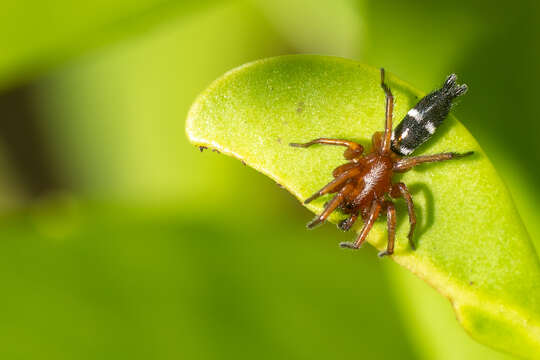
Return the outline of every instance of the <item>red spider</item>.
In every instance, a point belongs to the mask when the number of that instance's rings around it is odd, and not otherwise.
[[[464,93],[467,89],[466,85],[456,86],[455,75],[449,76],[443,88],[432,93],[421,100],[415,108],[411,110],[400,125],[405,124],[405,131],[401,131],[395,139],[392,133],[392,121],[394,101],[390,88],[384,82],[384,69],[381,69],[381,86],[386,96],[385,132],[375,132],[372,137],[372,150],[364,156],[362,145],[348,140],[321,138],[305,143],[290,143],[296,147],[308,147],[314,144],[321,144],[345,146],[344,156],[349,162],[338,167],[333,172],[334,180],[303,202],[306,204],[325,194],[337,193],[326,205],[323,212],[307,225],[309,229],[326,220],[331,213],[337,209],[351,216],[340,222],[339,227],[347,232],[361,214],[364,225],[354,243],[345,242],[340,244],[341,247],[357,249],[362,245],[381,211],[387,212],[388,241],[387,249],[379,253],[380,257],[393,254],[396,228],[396,213],[394,204],[389,197],[396,198],[403,197],[407,203],[410,226],[408,237],[410,246],[414,249],[413,235],[416,222],[413,200],[406,185],[402,182],[392,183],[393,172],[403,173],[422,163],[443,161],[462,157],[472,154],[472,152],[461,154],[451,152],[406,158],[398,154],[402,141],[408,140],[413,146],[400,148],[409,154],[430,136],[449,112],[452,99]],[[422,125],[429,134],[422,134],[422,128],[413,128]]]

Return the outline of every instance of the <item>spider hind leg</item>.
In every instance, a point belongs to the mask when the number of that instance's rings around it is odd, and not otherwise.
[[[390,201],[384,201],[384,207],[386,207],[387,213],[388,240],[387,249],[378,253],[378,256],[381,257],[393,254],[394,250],[395,237],[396,227],[396,213],[394,204]]]
[[[391,197],[396,198],[403,197],[407,204],[409,220],[410,227],[408,235],[408,240],[411,247],[414,251],[416,248],[413,239],[414,232],[416,224],[416,217],[412,197],[407,187],[404,183],[400,182],[393,185],[390,193]]]

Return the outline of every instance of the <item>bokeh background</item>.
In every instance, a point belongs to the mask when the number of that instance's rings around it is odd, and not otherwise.
[[[369,246],[358,252],[341,251],[336,244],[351,238],[330,224],[309,232],[303,227],[312,215],[276,184],[235,160],[212,152],[200,153],[184,136],[184,121],[192,100],[213,80],[231,68],[259,58],[292,53],[314,53],[343,56],[385,68],[426,92],[437,87],[449,72],[456,72],[471,89],[454,112],[484,147],[509,188],[537,248],[540,244],[538,105],[540,76],[540,6],[534,1],[495,2],[468,0],[445,2],[386,0],[257,0],[235,1],[97,0],[92,2],[5,0],[0,3],[0,331],[0,357],[8,359],[356,359],[510,359],[471,340],[459,326],[446,299],[388,259],[380,260]]]

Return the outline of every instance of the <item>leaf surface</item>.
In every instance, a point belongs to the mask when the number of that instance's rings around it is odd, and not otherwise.
[[[406,208],[401,200],[396,201],[399,219],[394,260],[426,281],[451,301],[458,319],[467,332],[480,342],[517,355],[533,358],[540,354],[540,268],[538,258],[507,190],[489,160],[473,137],[454,117],[450,116],[432,139],[417,150],[414,155],[452,151],[460,152],[475,151],[475,155],[464,159],[436,164],[426,164],[395,178],[406,183],[413,194],[418,220],[415,240],[418,250],[412,251],[407,243],[408,222]],[[194,145],[212,148],[237,158],[280,183],[302,202],[332,179],[331,170],[344,163],[342,147],[316,146],[305,149],[289,147],[289,142],[305,142],[319,137],[342,138],[358,141],[369,149],[371,135],[384,127],[384,94],[380,87],[379,70],[350,60],[312,55],[297,55],[266,59],[247,64],[229,72],[209,86],[198,98],[189,112],[186,129],[189,138]],[[423,94],[390,74],[386,79],[395,96],[394,126]],[[386,246],[385,219],[379,218],[367,241],[382,251]],[[313,212],[320,213],[328,197],[323,197],[306,206]],[[335,212],[329,221],[337,222],[345,216]]]

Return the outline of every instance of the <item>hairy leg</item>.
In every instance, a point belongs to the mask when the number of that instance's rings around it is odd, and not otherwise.
[[[343,173],[322,188],[304,201],[304,204],[307,204],[319,197],[326,194],[336,192],[342,187],[347,180],[361,173],[359,168],[354,168]]]
[[[346,185],[339,193],[335,195],[333,199],[329,202],[328,202],[323,211],[320,215],[314,218],[311,222],[306,225],[310,229],[321,223],[325,221],[328,217],[340,204],[344,200],[348,193],[352,190],[352,186]]]
[[[384,132],[376,131],[372,136],[372,148],[375,149],[381,149],[384,138]]]
[[[427,155],[407,158],[403,158],[396,162],[393,168],[393,171],[398,172],[403,172],[407,171],[416,166],[423,163],[430,162],[438,162],[443,161],[465,157],[473,154],[472,150],[470,152],[462,153],[452,153],[454,152],[436,154],[432,155]]]
[[[344,153],[345,159],[350,160],[358,158],[362,155],[363,151],[363,146],[355,142],[350,141],[341,139],[322,138],[318,138],[313,140],[306,143],[291,143],[288,145],[295,147],[308,147],[315,144],[321,144],[342,146],[348,147],[347,148]]]
[[[379,214],[381,209],[381,204],[375,200],[372,204],[369,214],[365,223],[362,229],[355,242],[353,243],[348,242],[344,242],[340,243],[340,246],[345,248],[358,249],[362,244],[365,240],[367,236]]]
[[[390,151],[391,138],[392,130],[392,121],[393,113],[394,99],[391,91],[389,87],[385,83],[385,72],[382,67],[380,71],[381,77],[381,86],[385,93],[386,104],[385,111],[385,129],[382,147],[381,151],[386,152]]]
[[[408,211],[409,218],[410,228],[408,236],[408,240],[410,245],[413,250],[415,249],[415,245],[413,239],[414,230],[416,225],[416,219],[412,197],[407,187],[404,183],[400,182],[392,185],[392,188],[390,194],[393,198],[403,197],[407,203]]]
[[[353,162],[349,162],[335,168],[332,173],[333,177],[336,178],[345,172],[346,172],[350,170],[355,167],[363,167],[363,164]]]
[[[387,211],[387,219],[388,239],[387,250],[379,252],[378,256],[381,257],[388,255],[392,255],[394,251],[395,236],[396,226],[396,213],[394,204],[390,201],[385,201],[383,205]]]

